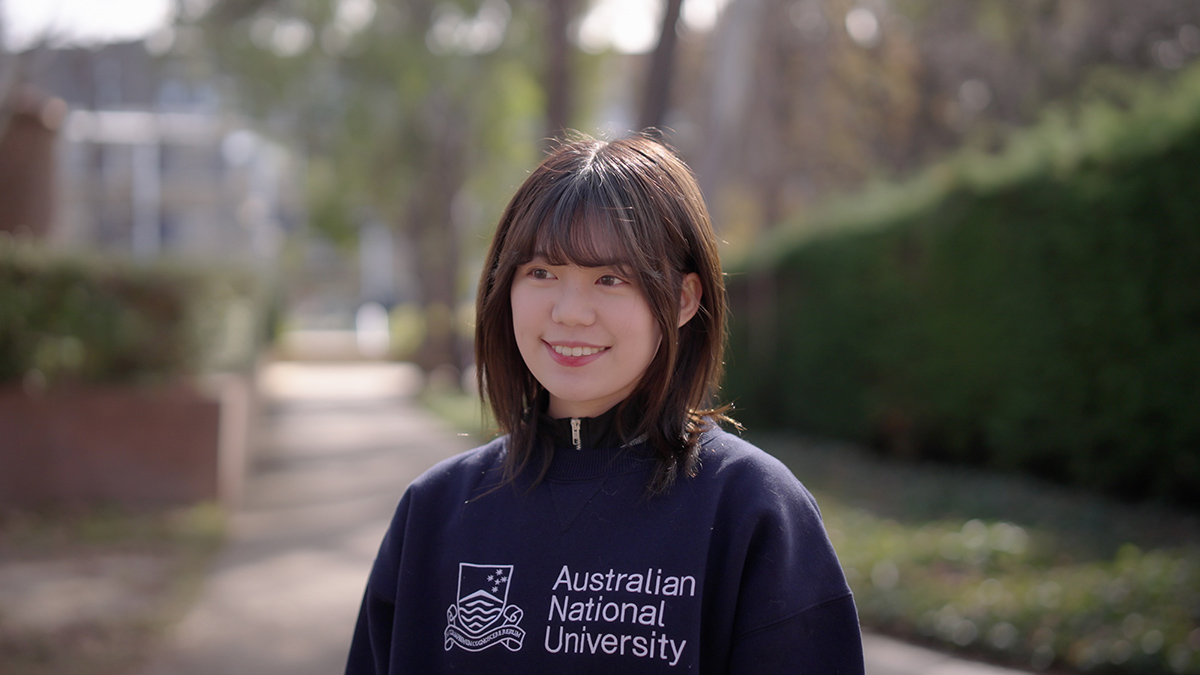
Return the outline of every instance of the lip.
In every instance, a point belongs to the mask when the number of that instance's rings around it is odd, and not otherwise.
[[[569,367],[580,367],[588,364],[598,359],[609,351],[610,347],[602,347],[585,343],[575,342],[557,342],[553,344],[543,341],[544,346],[552,359],[558,364]],[[568,356],[560,354],[554,350],[554,346],[567,347],[585,347],[602,349],[599,352],[585,356]]]

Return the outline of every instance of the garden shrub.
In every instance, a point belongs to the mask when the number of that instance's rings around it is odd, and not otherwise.
[[[996,157],[961,156],[917,179],[909,192],[892,190],[895,210],[876,200],[868,207],[832,209],[819,218],[783,228],[757,255],[733,267],[729,282],[733,313],[728,390],[744,422],[869,443],[890,454],[1021,470],[1130,498],[1154,498],[1200,506],[1200,296],[1200,192],[1194,167],[1200,164],[1200,69],[1183,75],[1171,92],[1147,97],[1123,112],[1099,103],[1075,115],[1073,125],[1060,116],[1014,139],[1007,152]]]
[[[95,382],[118,383],[161,381],[209,370],[238,370],[249,366],[265,334],[268,286],[250,272],[164,262],[146,264],[96,255],[69,254],[23,245],[0,239],[0,381],[45,385],[60,382]]]

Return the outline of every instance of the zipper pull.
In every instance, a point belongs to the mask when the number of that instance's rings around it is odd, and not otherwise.
[[[571,426],[572,440],[574,446],[576,450],[582,450],[581,433],[580,435],[581,427],[581,420],[577,418],[571,418],[570,422]]]

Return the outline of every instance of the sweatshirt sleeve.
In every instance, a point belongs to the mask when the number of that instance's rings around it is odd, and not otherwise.
[[[368,580],[352,640],[346,667],[346,675],[383,675],[389,672],[395,611],[397,579],[405,527],[410,501],[410,493],[406,492],[399,505],[381,546]]]
[[[814,675],[864,675],[864,666],[860,631],[854,603],[850,596],[844,596],[811,608],[778,623],[758,629],[740,637],[735,643],[731,661],[730,675],[760,675],[768,673],[804,673]]]
[[[783,466],[767,475],[749,501],[756,503],[746,520],[745,543],[736,618],[730,657],[729,673],[833,675],[861,675],[864,671],[860,629],[852,595],[826,532],[816,501]]]
[[[389,601],[378,598],[368,586],[363,599],[356,626],[345,671],[347,675],[381,675],[388,672],[390,657],[390,644],[395,604]]]

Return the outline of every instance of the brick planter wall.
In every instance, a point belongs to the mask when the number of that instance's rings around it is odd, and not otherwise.
[[[109,386],[84,386],[55,389],[42,393],[28,393],[18,386],[0,386],[0,506],[37,506],[71,504],[116,504],[137,507],[183,504],[218,498],[221,403],[184,385],[157,387]]]

